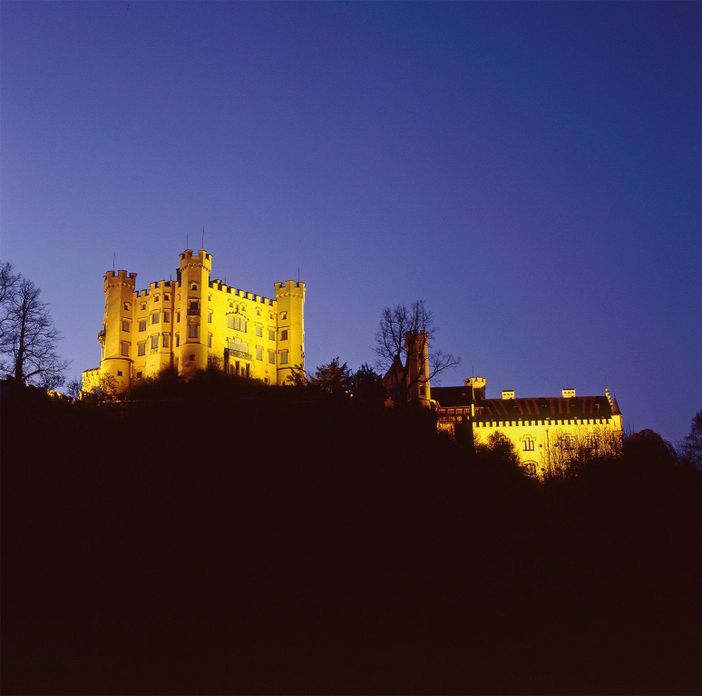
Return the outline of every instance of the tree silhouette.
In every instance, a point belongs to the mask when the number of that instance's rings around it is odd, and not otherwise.
[[[354,384],[354,378],[346,362],[340,365],[340,359],[338,355],[329,363],[318,366],[310,383],[314,385],[322,392],[327,394],[336,396],[349,395],[352,391]]]
[[[359,369],[354,373],[354,395],[358,398],[364,400],[371,400],[382,401],[384,397],[385,391],[382,382],[382,377],[366,363],[363,363]]]
[[[450,368],[460,364],[460,358],[432,347],[438,329],[435,325],[432,312],[426,308],[423,300],[418,300],[409,306],[399,305],[383,308],[376,336],[375,352],[377,356],[377,366],[384,372],[401,367],[406,381],[408,373],[408,360],[406,338],[406,333],[425,334],[429,345],[429,375],[422,375],[430,380]],[[405,383],[400,390],[405,396],[412,385]]]
[[[32,384],[47,388],[55,388],[64,382],[63,374],[68,365],[66,361],[60,359],[56,350],[56,344],[60,337],[48,311],[48,305],[40,299],[40,290],[32,281],[14,273],[10,264],[4,263],[0,272],[0,353],[2,360],[0,367],[7,376],[22,384]]]
[[[699,410],[692,419],[690,432],[683,441],[681,447],[681,453],[684,459],[700,470],[702,470],[702,410]]]

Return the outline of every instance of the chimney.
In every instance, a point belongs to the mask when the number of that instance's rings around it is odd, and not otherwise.
[[[515,394],[514,390],[502,390],[501,394],[502,400],[512,400],[515,398]]]
[[[562,391],[562,398],[574,398],[576,395],[576,390],[573,388],[563,388]]]

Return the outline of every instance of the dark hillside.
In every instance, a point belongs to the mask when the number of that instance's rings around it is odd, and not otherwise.
[[[139,402],[118,405],[70,404],[53,401],[34,391],[6,392],[2,410],[3,693],[662,693],[693,693],[700,690],[700,478],[644,443],[629,450],[623,460],[595,465],[576,479],[537,484],[503,463],[470,457],[468,451],[437,436],[427,414],[392,412],[352,400],[312,398],[292,388],[277,390],[203,378],[191,384],[146,389]]]

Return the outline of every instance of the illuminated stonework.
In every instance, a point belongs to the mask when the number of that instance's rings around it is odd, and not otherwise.
[[[104,277],[105,306],[103,327],[97,336],[102,348],[100,367],[83,372],[83,391],[89,391],[98,386],[109,384],[118,392],[124,391],[140,379],[157,376],[165,368],[174,368],[181,375],[214,365],[230,374],[259,379],[269,384],[284,384],[294,367],[304,367],[304,318],[305,284],[298,281],[275,282],[275,299],[235,288],[210,277],[213,256],[202,248],[196,252],[189,249],[181,253],[176,280],[151,282],[148,289],[136,290],[136,274],[124,270],[108,271]]]
[[[438,429],[454,437],[466,438],[476,445],[485,445],[498,432],[513,443],[521,464],[530,475],[541,477],[566,469],[575,460],[582,460],[595,455],[618,454],[623,440],[623,424],[622,415],[616,400],[606,388],[603,396],[578,397],[574,388],[564,388],[560,397],[517,398],[513,390],[503,390],[500,399],[486,399],[486,378],[470,377],[459,387],[431,387],[429,377],[430,373],[428,338],[423,332],[405,334],[407,357],[406,368],[398,358],[382,380],[388,394],[386,405],[391,406],[402,399],[436,411]]]
[[[582,459],[598,454],[614,454],[619,452],[623,437],[623,419],[616,400],[606,389],[603,396],[576,396],[575,389],[563,389],[561,397],[516,398],[513,391],[502,391],[502,399],[485,399],[486,380],[480,376],[467,379],[462,387],[432,387],[432,396],[438,416],[438,429],[454,436],[462,432],[477,445],[488,443],[491,436],[499,432],[511,441],[519,457],[520,462],[529,474],[541,477],[547,474],[554,474],[567,467],[572,459]]]

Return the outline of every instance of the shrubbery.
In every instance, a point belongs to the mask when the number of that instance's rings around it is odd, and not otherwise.
[[[621,459],[592,463],[576,477],[538,483],[521,475],[509,452],[497,442],[473,456],[466,445],[438,436],[430,413],[408,409],[382,409],[375,400],[329,398],[304,388],[275,388],[206,371],[186,384],[173,375],[139,385],[124,403],[72,405],[19,391],[3,397],[3,691],[9,693],[220,693],[693,692],[698,688],[700,552],[699,536],[700,478],[692,469],[679,466],[655,437],[645,433],[630,439]]]

